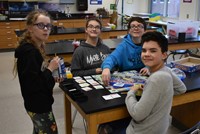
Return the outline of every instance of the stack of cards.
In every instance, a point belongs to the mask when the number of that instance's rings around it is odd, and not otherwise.
[[[103,89],[105,88],[101,85],[90,76],[84,76],[83,78],[81,77],[74,77],[74,79],[79,85],[82,89],[82,90],[87,91],[89,91],[93,89],[93,88],[98,89]]]

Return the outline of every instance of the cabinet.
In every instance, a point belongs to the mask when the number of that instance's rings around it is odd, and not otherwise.
[[[17,39],[16,35],[14,31],[17,29],[22,30],[24,30],[26,25],[26,21],[10,21],[6,22],[0,22],[0,49],[8,49],[15,48],[17,43]],[[64,20],[55,20],[53,23],[53,24],[58,26],[62,26],[66,28],[72,28],[85,27],[86,21],[85,19],[66,19]],[[69,35],[71,34],[68,35],[70,39],[78,38],[83,39],[85,38],[85,34],[83,33],[81,34],[73,34],[73,36]],[[103,18],[102,21],[103,26],[105,26],[110,22],[110,18]],[[67,35],[62,35],[65,36],[65,37],[61,37],[61,35],[55,35],[57,40],[61,39],[65,39]],[[50,36],[48,42],[53,41],[55,40],[56,39],[55,38]],[[75,37],[73,37],[74,35]]]
[[[15,29],[19,29],[20,28],[19,26],[19,22],[0,22],[0,39],[1,37],[0,44],[0,49],[4,49],[15,48],[17,42],[17,38],[14,32]]]

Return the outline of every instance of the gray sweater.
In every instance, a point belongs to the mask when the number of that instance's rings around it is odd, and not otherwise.
[[[132,118],[132,119],[129,125],[126,130],[126,134],[166,134],[169,124],[169,117],[172,105],[173,95],[183,94],[186,90],[186,88],[184,84],[178,77],[174,75],[168,67],[164,67],[159,70],[159,71],[152,73],[146,82],[144,87],[142,96],[140,100],[138,102],[135,96],[135,91],[131,90],[128,93],[126,99],[126,104],[128,111]]]
[[[71,71],[74,77],[75,76],[80,76],[95,75],[96,73],[96,68],[100,68],[103,61],[110,53],[111,52],[110,49],[99,40],[96,46],[93,46],[85,42],[81,42],[81,44],[75,51],[72,58],[71,67]]]

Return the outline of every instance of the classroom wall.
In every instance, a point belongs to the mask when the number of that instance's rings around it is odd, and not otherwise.
[[[125,14],[130,16],[134,14],[132,13],[148,13],[148,5],[149,1],[147,0],[124,0],[124,14]]]
[[[88,11],[77,11],[76,4],[72,5],[65,5],[65,7],[68,7],[66,6],[70,7],[70,12],[73,13],[96,13],[96,9],[99,8],[103,8],[103,7],[109,11],[111,12],[110,9],[110,4],[114,4],[115,0],[102,0],[102,5],[90,5],[90,0],[88,0]],[[66,8],[64,9],[66,10]]]
[[[193,20],[198,20],[198,17],[199,11],[198,11],[200,7],[198,7],[199,3],[199,0],[192,0],[192,3],[186,3],[182,1],[184,0],[181,0],[180,5],[180,12],[179,19],[182,20],[188,19]]]
[[[134,14],[132,13],[148,13],[149,11],[149,6],[150,0],[118,0],[119,2],[117,8],[118,13],[122,13],[130,16]],[[192,0],[192,2],[190,3],[186,3],[182,1],[184,0],[180,0],[180,15],[179,19],[181,20],[188,19],[192,20],[196,20],[200,19],[200,1],[198,0]],[[102,5],[90,5],[90,0],[88,0],[88,11],[77,11],[76,0],[74,0],[75,2],[75,4],[69,5],[71,4],[66,5],[62,4],[60,6],[60,10],[67,12],[68,6],[70,9],[70,13],[92,13],[90,12],[96,13],[97,8],[104,8],[109,11],[110,15],[112,12],[112,10],[110,10],[110,4],[114,4],[116,0],[102,0]],[[47,0],[49,1],[44,0],[48,3],[58,3],[61,1],[59,0]],[[122,5],[124,5],[123,8],[123,12],[122,9]],[[120,19],[120,16],[119,17]]]
[[[124,14],[131,15],[134,13],[144,13],[148,12],[148,2],[149,4],[148,0],[119,0],[117,8],[118,13],[122,14],[122,1],[124,4]],[[102,5],[90,5],[90,0],[88,0],[88,11],[84,11],[84,13],[95,12],[96,14],[96,9],[99,8],[103,8],[103,7],[109,11],[111,14],[112,12],[112,10],[110,10],[110,4],[114,4],[115,2],[115,0],[102,0]],[[70,12],[72,13],[76,13],[81,11],[77,11],[75,3],[74,5],[66,5],[64,6],[69,6],[70,8]]]
[[[149,5],[150,1],[148,0],[119,0],[118,6],[117,9],[118,13],[122,14],[122,2],[124,3],[123,14],[130,15],[130,16],[134,13],[148,13],[149,11]],[[199,9],[200,1],[198,0],[192,0],[192,3],[184,3],[183,0],[180,0],[180,9],[179,20],[189,19],[192,20],[198,20]],[[98,8],[102,8],[103,7],[109,11],[109,13],[112,13],[112,10],[110,10],[110,4],[114,4],[115,2],[115,0],[102,0],[102,5],[90,5],[90,0],[88,0],[88,11],[82,11],[82,12],[86,13],[90,13],[92,12],[96,13],[96,9]],[[81,12],[76,10],[76,4],[73,5],[65,5],[65,8],[64,8],[66,11],[66,7],[69,6],[70,8],[70,12],[72,13],[76,13]],[[121,17],[119,15],[118,17],[118,21],[121,21]]]
[[[122,14],[122,6],[124,4],[123,12],[124,12],[123,14],[130,15],[130,16],[134,14],[132,13],[147,13],[148,11],[148,2],[149,4],[148,0],[119,0],[117,8],[117,12],[120,14]],[[90,0],[88,0],[88,11],[77,11],[76,6],[76,4],[72,5],[65,5],[65,12],[67,8],[66,8],[67,6],[70,7],[70,12],[73,13],[89,13],[93,12],[96,13],[96,9],[99,8],[103,8],[103,7],[107,10],[108,10],[111,15],[113,11],[114,10],[110,10],[110,4],[114,4],[115,2],[115,0],[102,0],[102,5],[90,5]],[[119,14],[118,19],[118,25],[120,25],[122,20],[121,16]],[[123,4],[122,3],[123,1]]]

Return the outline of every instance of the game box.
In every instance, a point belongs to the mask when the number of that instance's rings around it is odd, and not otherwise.
[[[179,60],[173,61],[171,63],[172,67],[178,68],[185,72],[192,72],[199,71],[200,69],[200,58],[192,57],[191,56],[189,57],[183,58]]]

